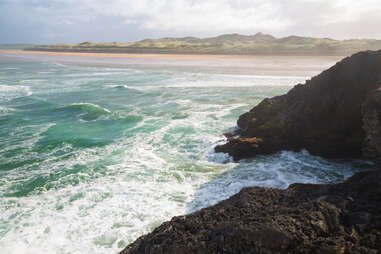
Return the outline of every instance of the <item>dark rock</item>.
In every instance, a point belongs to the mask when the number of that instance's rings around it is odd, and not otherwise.
[[[359,53],[344,59],[339,63],[303,84],[297,85],[286,94],[281,96],[265,99],[250,111],[240,116],[238,122],[239,131],[234,134],[239,134],[239,138],[229,138],[228,143],[215,148],[216,152],[222,152],[229,153],[236,160],[262,154],[274,153],[280,150],[294,150],[307,149],[311,154],[334,158],[359,157],[365,156],[374,158],[381,156],[381,133],[380,129],[381,105],[381,90],[375,90],[381,86],[381,51],[369,51]],[[263,141],[254,146],[247,143],[245,138],[258,138]]]
[[[369,93],[367,98],[362,107],[363,123],[363,127],[366,133],[366,135],[363,146],[363,154],[370,158],[376,159],[381,157],[381,88],[377,88],[379,89],[374,90]]]
[[[185,216],[175,217],[170,221],[164,223],[149,234],[141,237],[123,250],[121,254],[145,253],[270,253],[347,253],[381,253],[381,170],[357,174],[341,184],[329,185],[294,184],[285,190],[258,187],[246,188],[232,197],[213,206]]]

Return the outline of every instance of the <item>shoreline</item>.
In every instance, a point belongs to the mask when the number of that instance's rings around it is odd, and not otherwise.
[[[239,55],[217,54],[183,54],[149,53],[106,53],[102,52],[98,53],[90,52],[70,52],[50,51],[20,50],[16,50],[0,49],[0,53],[15,54],[40,55],[68,56],[78,56],[93,57],[116,58],[135,58],[148,59],[171,60],[206,60],[229,59],[245,59],[266,58],[270,59],[283,58],[296,58],[301,59],[322,58],[336,60],[346,57],[345,56],[333,55]]]
[[[0,56],[13,57],[21,57],[36,60],[40,59],[68,64],[85,64],[91,66],[114,66],[123,67],[127,66],[139,69],[149,69],[156,70],[160,69],[196,72],[244,75],[262,75],[303,76],[307,73],[306,77],[311,77],[332,66],[346,56],[312,56],[308,55],[304,56],[248,55],[191,55],[169,54],[130,54],[118,53],[114,54],[104,53],[57,52],[21,50],[0,50]]]

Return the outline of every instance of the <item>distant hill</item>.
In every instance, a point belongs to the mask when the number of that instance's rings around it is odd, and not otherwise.
[[[31,44],[0,44],[0,49],[24,49],[34,47],[37,45]]]
[[[39,45],[26,50],[68,52],[116,53],[144,53],[175,54],[212,54],[245,55],[349,55],[359,51],[381,49],[381,40],[369,39],[336,40],[328,38],[318,38],[295,36],[290,36],[282,38],[277,38],[271,35],[260,33],[253,35],[227,34],[209,38],[199,38],[195,37],[147,39],[136,42],[126,43],[111,42],[113,43],[101,43],[85,42],[78,44]]]

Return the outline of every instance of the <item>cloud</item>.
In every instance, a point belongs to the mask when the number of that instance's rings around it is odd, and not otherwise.
[[[284,31],[296,33],[301,24],[319,31],[319,26],[325,27],[330,24],[366,22],[368,12],[381,11],[379,0],[365,0],[361,1],[347,0],[295,0],[291,1],[277,0],[234,0],[177,0],[173,1],[165,0],[145,0],[133,1],[111,0],[107,1],[93,0],[85,0],[84,5],[99,15],[122,16],[131,23],[137,24],[140,29],[145,29],[175,32],[199,33],[204,34],[227,32],[241,32],[252,33],[258,31],[267,31],[281,34]],[[373,25],[376,31],[377,23]],[[354,31],[360,33],[362,31]]]
[[[277,0],[141,0],[137,1],[127,0],[80,0],[0,0],[0,32],[15,29],[18,35],[8,34],[0,40],[22,38],[23,33],[30,34],[30,29],[36,33],[30,40],[41,41],[54,37],[45,35],[61,33],[65,35],[66,40],[77,41],[87,40],[108,41],[120,40],[129,41],[149,37],[172,36],[212,36],[223,33],[236,33],[253,34],[259,31],[281,36],[292,34],[315,36],[328,36],[336,38],[365,37],[381,38],[381,30],[379,30],[381,7],[379,0],[295,0],[291,1]]]

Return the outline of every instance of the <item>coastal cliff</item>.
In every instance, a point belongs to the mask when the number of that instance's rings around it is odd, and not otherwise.
[[[375,158],[381,156],[381,150],[378,146],[380,139],[379,127],[380,91],[376,89],[381,86],[381,51],[365,51],[344,59],[334,66],[303,84],[298,84],[285,95],[273,97],[264,100],[248,112],[240,116],[238,122],[238,129],[232,133],[227,133],[228,142],[215,148],[216,152],[223,152],[228,153],[236,160],[252,157],[258,154],[268,154],[283,150],[297,150],[306,149],[312,154],[332,158],[346,158],[366,157]]]
[[[175,217],[170,221],[162,224],[151,233],[141,237],[124,249],[120,254],[145,253],[275,253],[333,253],[337,254],[366,253],[381,254],[381,171],[375,163],[375,170],[358,173],[341,184],[294,184],[285,190],[258,187],[244,188],[237,194],[215,205],[184,216]],[[310,153],[331,158],[362,158],[380,159],[381,153],[381,51],[369,51],[356,54],[341,61],[331,68],[303,84],[297,85],[285,95],[279,96],[264,100],[250,111],[239,117],[237,130],[226,134],[229,143],[216,147],[216,152],[228,152],[236,160],[262,154],[268,154],[282,150],[294,150],[307,149]]]

